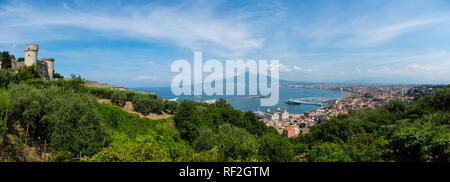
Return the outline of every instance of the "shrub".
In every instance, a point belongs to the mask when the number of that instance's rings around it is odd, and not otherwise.
[[[161,113],[161,112],[163,108],[163,103],[162,99],[158,98],[157,99],[150,97],[146,95],[135,95],[133,98],[133,109],[137,112],[147,115],[151,113]]]
[[[178,106],[178,103],[173,101],[169,101],[165,100],[164,103],[164,108],[165,112],[173,114],[176,110]]]
[[[95,107],[96,101],[91,97],[86,95],[72,94],[66,94],[56,98],[49,104],[51,107],[51,112],[42,119],[51,126],[49,136],[50,144],[52,147],[61,151],[69,151],[75,154],[82,152],[82,154],[89,155],[93,155],[99,151],[107,134],[105,131],[103,126],[100,122],[101,116],[96,112]]]
[[[11,112],[10,109],[9,96],[7,92],[2,90],[0,90],[0,136],[3,137],[4,137],[7,131],[7,119],[8,119],[7,115]]]
[[[14,56],[9,54],[9,52],[5,51],[4,51],[0,53],[0,59],[1,65],[0,65],[2,69],[7,69],[12,67],[11,63],[11,59],[15,58],[14,57]]]
[[[58,73],[54,73],[53,78],[56,79],[62,79],[65,77],[63,76],[62,75]]]
[[[8,85],[11,83],[17,83],[18,81],[17,74],[11,71],[3,69],[0,69],[0,88],[8,88]]]
[[[51,90],[46,89],[40,90],[25,84],[21,84],[17,85],[12,85],[9,90],[9,96],[11,111],[11,119],[14,120],[19,121],[20,125],[28,129],[30,133],[34,136],[39,137],[46,138],[48,130],[47,123],[41,121],[42,117],[47,114],[50,109],[48,103],[50,103],[52,98],[54,94]]]
[[[120,145],[114,145],[107,148],[91,158],[90,161],[105,162],[168,162],[172,161],[169,156],[169,152],[166,148],[159,146],[159,144],[154,141],[149,142],[141,143],[130,142]]]
[[[116,91],[112,91],[112,93],[110,97],[111,101],[115,104],[121,107],[125,106],[126,101],[127,97],[126,93],[124,91],[114,90]]]
[[[241,128],[236,127],[228,123],[219,126],[219,134],[220,142],[218,146],[219,152],[219,159],[222,161],[235,161],[250,162],[256,160],[258,151],[258,145],[254,136],[250,134],[245,130]]]
[[[260,137],[258,141],[258,142],[260,146],[258,152],[260,157],[263,161],[282,162],[286,162],[291,161],[293,160],[294,150],[293,145],[289,142],[288,138],[285,137],[281,135],[272,133],[267,133]]]
[[[25,66],[19,69],[18,74],[17,73],[19,81],[25,81],[30,79],[34,79],[41,78],[43,77],[39,74],[39,70],[37,66],[35,65],[31,65],[33,66]]]
[[[79,76],[74,75],[70,75],[73,77],[71,79],[67,80],[62,80],[62,79],[50,81],[50,84],[59,88],[66,92],[77,93],[87,92],[87,88],[84,86],[85,80]]]
[[[316,145],[314,145],[307,155],[308,159],[308,161],[317,162],[351,162],[352,160],[342,147],[343,143],[334,143],[326,142]]]
[[[198,151],[206,150],[210,150],[211,149],[219,143],[219,139],[214,133],[211,129],[207,128],[203,128],[199,130],[199,135],[194,142],[195,149]]]

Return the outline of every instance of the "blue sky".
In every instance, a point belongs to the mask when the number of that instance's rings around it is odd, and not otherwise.
[[[23,47],[30,42],[39,44],[39,57],[55,57],[55,70],[68,77],[72,73],[79,74],[88,80],[94,80],[131,87],[169,86],[172,78],[177,73],[170,73],[170,64],[177,59],[193,60],[193,51],[202,51],[204,60],[213,59],[224,61],[228,59],[280,59],[280,77],[286,80],[324,82],[404,83],[450,83],[450,0],[366,1],[237,1],[86,1],[82,0],[68,1],[10,1],[0,0],[0,50],[6,50],[19,57],[23,57]]]

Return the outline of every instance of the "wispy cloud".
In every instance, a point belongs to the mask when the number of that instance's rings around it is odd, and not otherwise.
[[[380,26],[373,29],[367,29],[352,33],[349,37],[339,41],[337,44],[340,46],[354,47],[357,46],[373,46],[381,44],[412,31],[416,30],[421,27],[423,27],[437,23],[447,20],[446,18],[434,18],[430,19],[426,19],[410,20],[393,24],[385,25]]]
[[[154,78],[152,76],[142,75],[140,76],[139,76],[133,79],[135,81],[150,80]]]
[[[309,68],[305,68],[298,66],[294,65],[293,68],[295,70],[301,72],[313,72],[313,70]]]
[[[449,81],[450,41],[450,15],[447,1],[419,2],[411,3],[401,0],[389,3],[376,1],[355,1],[345,4],[328,1],[305,2],[301,1],[253,1],[249,2],[221,1],[188,1],[184,2],[160,1],[145,2],[141,1],[82,1],[76,0],[56,1],[0,1],[0,50],[8,50],[18,57],[23,57],[23,46],[28,43],[40,43],[39,56],[52,56],[56,58],[55,69],[66,75],[73,73],[80,74],[88,79],[117,84],[152,84],[156,82],[169,83],[174,73],[170,73],[170,63],[178,58],[192,61],[193,50],[204,52],[204,60],[215,59],[222,61],[229,59],[280,60],[280,78],[287,80],[310,81],[344,81],[358,78],[361,82],[369,80],[389,80],[396,77],[403,81],[425,81],[434,80]]]
[[[145,10],[138,7],[135,9],[121,9],[117,10],[120,14],[79,9],[73,9],[67,5],[63,5],[59,8],[43,9],[19,3],[15,3],[12,5],[6,5],[1,8],[3,12],[0,16],[9,21],[2,23],[2,42],[13,42],[28,41],[31,39],[30,34],[40,36],[40,39],[56,40],[61,39],[69,39],[78,33],[70,29],[89,30],[95,32],[100,36],[117,37],[130,37],[134,39],[148,41],[167,41],[189,49],[196,49],[226,52],[229,54],[243,54],[248,51],[260,47],[264,40],[253,36],[249,26],[244,23],[235,20],[231,17],[216,17],[211,13],[214,6],[206,6],[199,3],[187,3],[177,6],[160,7],[156,9]],[[61,33],[61,29],[65,29],[65,34]]]

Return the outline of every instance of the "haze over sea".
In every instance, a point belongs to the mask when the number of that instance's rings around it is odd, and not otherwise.
[[[329,90],[318,89],[304,88],[279,88],[279,101],[277,105],[270,107],[260,106],[260,98],[256,98],[243,100],[230,101],[229,103],[236,109],[243,111],[265,111],[269,108],[274,111],[277,108],[286,109],[290,113],[303,113],[306,111],[310,111],[318,108],[320,106],[312,105],[290,105],[283,102],[285,100],[300,98],[312,97],[335,98],[345,97],[347,93],[337,91]],[[129,88],[136,91],[152,92],[156,94],[164,99],[170,99],[177,98],[180,100],[193,100],[194,96],[190,95],[186,96],[186,95],[175,96],[172,92],[170,87],[161,87],[157,88]],[[212,99],[218,99],[223,98],[227,99],[234,98],[245,97],[249,95],[232,95],[234,96],[223,95],[219,96],[215,95],[210,96],[202,95],[200,99],[202,101]]]

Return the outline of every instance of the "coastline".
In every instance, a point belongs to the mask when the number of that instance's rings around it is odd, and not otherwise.
[[[265,112],[269,107],[271,110],[275,110],[279,107],[282,109],[287,109],[289,113],[294,113],[301,114],[307,111],[311,111],[319,108],[312,105],[287,105],[281,101],[295,98],[318,97],[336,98],[336,99],[348,96],[350,93],[338,91],[340,90],[322,89],[314,88],[310,89],[302,88],[290,88],[280,87],[280,100],[278,104],[270,107],[260,106],[260,99],[236,100],[229,102],[235,109],[241,110],[242,112],[251,111],[260,111]],[[176,96],[172,94],[170,87],[136,87],[134,88],[128,88],[134,91],[152,92],[164,99],[169,99],[178,98],[178,100],[193,100],[195,96],[185,95]],[[200,100],[203,101],[207,100],[223,98],[228,99],[236,97],[244,97],[248,95],[238,96],[211,96],[203,95]]]

